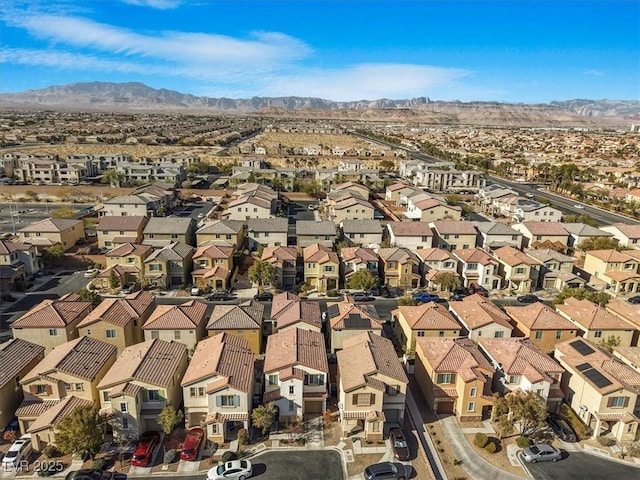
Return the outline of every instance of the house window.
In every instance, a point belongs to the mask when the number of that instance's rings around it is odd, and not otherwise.
[[[292,395],[295,393],[295,386],[291,385],[290,387],[289,385],[289,394]]]
[[[235,406],[235,396],[233,395],[222,395],[219,397],[220,401],[220,406],[225,407],[231,407]]]
[[[227,234],[226,237],[227,240],[231,240],[232,237],[231,234]]]
[[[47,389],[46,390],[46,385],[40,384],[41,385],[36,385],[36,393],[38,394],[42,394],[46,393]]]
[[[468,411],[471,412],[475,412],[475,402],[469,402],[468,405]]]
[[[293,412],[295,409],[295,402],[293,400],[289,400],[288,409],[289,411]]]
[[[120,411],[123,412],[127,412],[128,410],[127,403],[125,402],[121,402],[120,405]]]
[[[68,391],[72,390],[72,385],[68,383],[65,383],[65,390]]]
[[[102,392],[103,396],[103,400],[104,402],[108,402],[109,400],[109,393],[108,391],[104,391]]]
[[[444,331],[439,331],[438,336],[440,337],[444,337],[445,333]]]
[[[218,424],[214,423],[215,424],[211,424],[211,428],[212,434],[218,434]]]
[[[75,386],[75,390],[78,391],[82,391],[84,390],[83,386],[84,387],[83,383],[76,383]]]
[[[130,263],[135,263],[135,258],[133,257],[127,257],[127,262]]]
[[[334,268],[333,266],[325,266],[324,269],[325,272],[333,272]]]
[[[418,337],[423,337],[425,336],[425,332],[423,331],[418,331],[417,334]]]
[[[178,239],[179,237],[179,235],[177,234],[171,234],[171,238],[174,239]]]
[[[439,373],[438,375],[437,373],[436,383],[439,384],[451,384],[455,383],[455,373]]]
[[[524,274],[525,272],[525,268],[521,267],[517,268],[515,270],[516,275],[517,274]]]
[[[114,329],[107,329],[106,332],[106,338],[116,338],[116,330]]]
[[[476,387],[472,387],[470,390],[470,392],[469,396],[472,397],[476,397],[477,392],[477,388]]]
[[[467,265],[467,270],[477,270],[478,266],[478,264],[476,263],[470,263],[468,264]]]
[[[510,375],[508,381],[509,384],[517,384],[518,382],[518,376],[514,375]]]
[[[177,330],[175,330],[174,333],[174,339],[179,340],[181,337],[181,331]]]
[[[556,339],[558,340],[562,338],[562,331],[560,330],[559,329],[556,333]]]
[[[400,389],[399,385],[387,385],[386,388],[386,394],[390,396],[394,396],[399,394],[400,390]]]
[[[162,269],[161,265],[159,264],[150,264],[148,265],[149,271],[161,271]]]
[[[535,334],[535,339],[538,340],[542,339],[543,336],[543,332],[541,331],[536,331]]]
[[[124,430],[128,430],[129,428],[129,420],[126,418],[122,418],[122,429]]]
[[[58,334],[58,333],[57,329],[53,328],[55,329],[49,329],[49,335],[52,336],[57,336]]]
[[[205,395],[205,388],[203,387],[198,387],[198,396],[200,397],[204,397]]]
[[[196,389],[195,387],[191,387],[190,390],[190,396],[191,398],[195,398],[196,396]]]
[[[380,423],[382,422],[379,422],[375,421],[377,422],[372,422],[372,432],[379,432],[380,430]]]
[[[504,331],[497,331],[494,333],[494,337],[497,338],[503,338],[504,336]]]
[[[629,402],[629,401],[628,397],[610,397],[607,402],[607,406],[611,408],[623,408],[627,406]]]
[[[272,374],[267,376],[267,385],[270,386],[274,386],[278,384],[278,375],[276,374]]]
[[[310,374],[305,376],[305,384],[310,385],[323,385],[324,383],[324,375],[322,374]]]
[[[602,336],[602,331],[595,331],[594,333],[594,337],[597,338],[601,338]]]
[[[375,394],[367,393],[362,393],[358,394],[353,394],[353,404],[357,406],[367,406],[375,404]]]

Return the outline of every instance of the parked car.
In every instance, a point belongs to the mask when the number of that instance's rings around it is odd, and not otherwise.
[[[124,285],[121,290],[121,293],[128,294],[134,293],[137,289],[137,285],[133,282],[129,282]]]
[[[154,454],[156,448],[159,444],[161,436],[159,432],[155,431],[150,431],[142,434],[135,450],[132,456],[131,463],[132,466],[143,467],[148,467],[153,458]]]
[[[405,466],[399,463],[385,462],[369,465],[364,472],[364,476],[366,480],[385,480],[389,479],[398,480],[405,480],[408,475]]]
[[[98,269],[89,269],[85,271],[84,276],[86,278],[92,278],[96,276],[99,271]]]
[[[219,465],[210,469],[207,474],[207,480],[244,480],[252,476],[252,465],[250,461],[246,460],[234,460]]]
[[[536,295],[532,294],[526,294],[517,297],[517,301],[520,303],[526,303],[524,304],[534,303],[539,301],[539,299]]]
[[[5,433],[12,432],[16,432],[16,436],[17,436],[19,428],[19,424],[18,419],[14,418],[14,419],[9,422],[9,423],[4,429],[2,433],[4,435]]]
[[[584,206],[579,204],[574,204],[574,208],[579,209],[584,209]]]
[[[577,437],[575,433],[567,421],[556,415],[552,415],[548,417],[548,422],[558,437],[560,439],[566,442],[573,442],[577,441]]]
[[[212,301],[227,301],[232,300],[236,298],[234,295],[224,292],[212,292],[207,296],[207,300]]]
[[[459,301],[463,299],[468,296],[469,296],[469,292],[467,289],[463,288],[458,288],[453,290],[451,294],[450,299],[452,301]]]
[[[438,302],[440,301],[440,297],[438,295],[427,292],[421,292],[413,295],[413,300],[425,303],[430,302]]]
[[[556,462],[562,458],[561,451],[558,449],[547,444],[542,443],[540,444],[535,444],[523,450],[522,456],[527,462],[536,463],[539,461],[549,461]]]
[[[405,437],[403,431],[399,428],[392,428],[389,433],[389,439],[396,459],[404,461],[409,459],[410,453],[408,445]]]
[[[182,448],[180,455],[180,460],[192,461],[197,459],[199,451],[204,439],[204,430],[199,427],[193,427],[188,430]]]
[[[487,289],[480,285],[476,283],[471,283],[469,286],[469,291],[473,294],[478,294],[484,297],[488,297],[489,293]]]
[[[628,303],[635,304],[640,304],[640,295],[639,295],[632,297],[628,298]]]
[[[2,460],[2,470],[9,470],[16,469],[20,463],[32,450],[31,441],[31,434],[25,434],[14,442],[6,453]]]
[[[66,475],[65,480],[110,480],[114,479],[114,474],[115,473],[96,469],[83,469],[79,470],[70,472]]]
[[[262,301],[271,301],[273,298],[273,294],[269,292],[261,292],[263,293],[256,294],[254,297],[255,300]]]
[[[193,286],[190,291],[190,295],[192,296],[196,296],[200,295],[200,288],[196,286]]]
[[[355,303],[356,302],[367,302],[372,301],[375,299],[374,298],[367,295],[366,293],[362,292],[356,292],[358,293],[353,293],[351,296]]]

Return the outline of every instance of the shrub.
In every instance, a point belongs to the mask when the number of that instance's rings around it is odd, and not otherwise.
[[[248,436],[249,438],[248,431],[244,428],[242,428],[238,430],[237,435],[238,446],[239,450],[240,448],[248,443]]]
[[[222,460],[223,463],[225,463],[229,461],[232,461],[237,459],[237,455],[235,452],[231,451],[226,451],[222,456],[221,460]]]
[[[627,447],[627,454],[632,457],[639,458],[640,458],[640,447],[631,446],[633,447]]]
[[[496,448],[496,443],[492,442],[489,442],[484,448],[487,452],[492,454],[496,452],[497,446]]]
[[[163,462],[166,466],[167,465],[173,462],[176,456],[176,450],[173,449],[167,450],[164,455]]]
[[[481,448],[485,448],[488,442],[488,436],[483,433],[479,432],[475,434],[474,439],[474,443],[477,447]]]
[[[530,439],[526,437],[521,436],[516,439],[516,444],[521,448],[528,448],[530,445],[531,447],[531,441]]]
[[[98,459],[95,459],[92,463],[92,468],[98,470],[104,470],[106,467],[106,460],[102,458]]]
[[[51,444],[48,444],[43,450],[42,452],[45,457],[45,458],[49,459],[57,457],[60,455],[60,452],[56,446]]]
[[[577,434],[580,439],[585,439],[589,437],[589,429],[567,404],[562,404],[560,409],[560,413],[562,417],[568,421],[573,429]]]
[[[615,440],[607,437],[598,437],[597,441],[603,446],[608,447],[615,445]]]
[[[337,295],[337,290],[333,289],[327,291],[327,296],[330,297],[336,297]]]
[[[462,460],[456,459],[453,460],[453,465],[461,465],[463,463]]]

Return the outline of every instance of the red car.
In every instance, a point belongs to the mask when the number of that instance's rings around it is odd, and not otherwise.
[[[153,458],[154,452],[160,441],[160,433],[155,431],[148,432],[145,432],[140,438],[131,460],[131,466],[144,467],[149,466]]]
[[[205,433],[203,429],[199,427],[195,427],[188,430],[185,440],[183,443],[182,449],[180,455],[181,460],[191,461],[197,459],[199,451],[203,441]]]

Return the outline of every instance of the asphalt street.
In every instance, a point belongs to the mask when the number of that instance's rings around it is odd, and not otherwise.
[[[83,210],[94,206],[90,204],[59,203],[11,202],[13,203],[0,203],[0,231],[13,233],[13,226],[17,230],[31,223],[50,217],[53,211],[62,208],[72,208],[76,213],[78,219],[81,215]]]
[[[595,480],[628,480],[640,478],[640,469],[609,460],[602,457],[580,452],[571,452],[567,457],[555,463],[551,462],[541,462],[532,464],[522,461],[531,477],[537,480],[572,480],[576,479]]]

